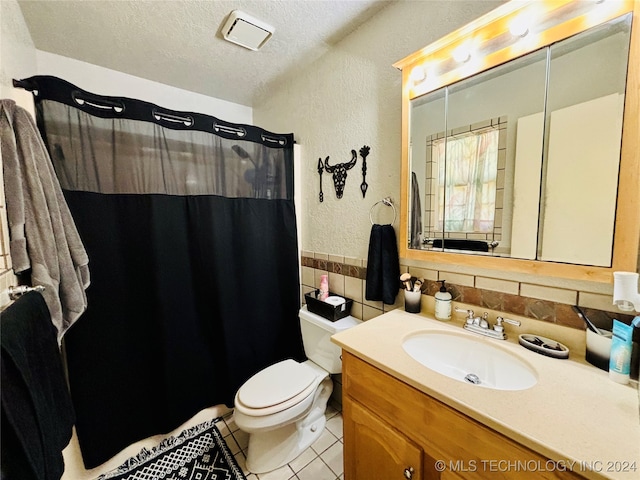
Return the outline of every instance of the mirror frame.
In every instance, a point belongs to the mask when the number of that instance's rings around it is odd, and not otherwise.
[[[640,234],[640,3],[632,0],[606,0],[603,4],[589,3],[592,7],[608,7],[597,18],[587,12],[571,17],[559,17],[562,13],[579,4],[586,5],[583,0],[561,0],[547,1],[534,0],[527,2],[511,1],[392,65],[402,70],[401,195],[399,249],[401,258],[446,264],[462,264],[466,266],[612,284],[614,271],[637,271]],[[410,189],[409,143],[411,100],[417,97],[499,65],[630,12],[633,14],[625,99],[618,191],[612,262],[612,267],[600,267],[510,258],[427,251],[408,248],[408,212]],[[456,48],[471,40],[477,45],[508,33],[510,22],[533,4],[545,15],[557,16],[562,19],[539,34],[536,42],[528,42],[526,48],[516,48],[510,45],[487,54],[472,69],[463,65],[432,78],[428,77],[428,67],[451,59]],[[425,79],[418,84],[411,75],[417,67],[427,74]]]

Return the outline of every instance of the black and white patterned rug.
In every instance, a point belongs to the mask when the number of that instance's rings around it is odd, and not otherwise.
[[[139,454],[129,459],[120,466],[110,472],[100,476],[95,480],[247,480],[215,425],[215,419],[182,431],[179,435],[166,438],[157,446],[150,450],[143,447]]]

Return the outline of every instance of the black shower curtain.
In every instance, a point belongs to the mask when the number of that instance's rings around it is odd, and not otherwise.
[[[201,114],[171,111],[139,100],[93,95],[57,78],[37,76],[23,81],[24,87],[34,90],[38,122],[89,258],[92,283],[87,292],[88,310],[65,336],[71,391],[77,418],[76,427],[86,467],[96,467],[134,441],[174,429],[201,409],[223,402],[231,407],[236,389],[251,375],[266,366],[286,358],[304,359],[297,313],[300,305],[295,211],[293,201],[293,134],[274,134],[252,126],[232,124]]]

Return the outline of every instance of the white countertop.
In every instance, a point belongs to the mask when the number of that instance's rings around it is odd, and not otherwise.
[[[406,383],[543,455],[552,459],[566,461],[567,468],[589,478],[600,479],[604,478],[629,480],[640,478],[640,414],[639,397],[636,385],[620,385],[609,380],[607,372],[598,369],[580,359],[559,360],[537,354],[522,347],[515,341],[496,340],[466,332],[458,322],[441,322],[422,314],[413,314],[397,309],[334,335],[332,341],[351,353]],[[469,335],[481,342],[487,342],[517,355],[536,370],[538,381],[532,388],[518,391],[495,390],[461,382],[442,375],[420,364],[403,350],[402,342],[405,337],[420,330],[438,330]]]

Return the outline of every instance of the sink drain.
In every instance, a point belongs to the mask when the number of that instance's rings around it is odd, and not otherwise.
[[[467,382],[475,385],[479,385],[481,382],[480,378],[475,374],[471,373],[468,373],[464,378]]]

